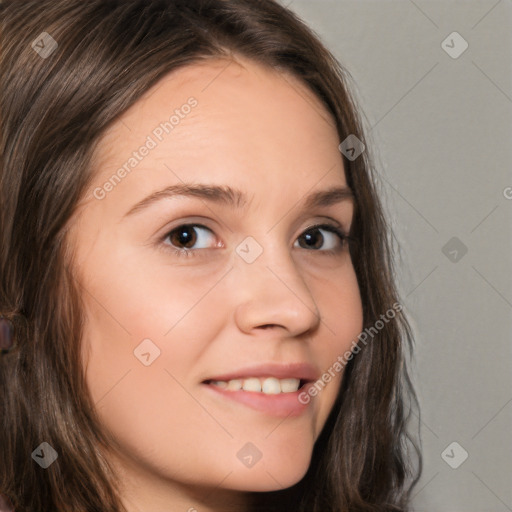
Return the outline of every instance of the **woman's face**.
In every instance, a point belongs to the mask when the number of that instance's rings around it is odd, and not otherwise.
[[[314,203],[320,192],[347,187],[334,120],[311,92],[296,79],[244,59],[236,61],[216,60],[189,66],[166,76],[112,126],[98,147],[93,184],[73,220],[69,235],[75,249],[74,269],[87,310],[82,349],[88,385],[102,423],[113,434],[119,452],[114,459],[133,503],[168,503],[171,496],[186,508],[192,503],[188,489],[203,487],[220,490],[265,491],[286,488],[301,480],[308,467],[314,445],[332,408],[341,383],[340,372],[305,405],[294,390],[302,381],[319,379],[350,347],[362,328],[362,308],[359,290],[348,247],[334,230],[350,231],[354,206],[350,195],[335,192]],[[269,394],[256,390],[260,384]]]

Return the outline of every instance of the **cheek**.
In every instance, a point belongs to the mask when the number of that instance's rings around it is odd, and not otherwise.
[[[210,341],[215,338],[217,324],[222,321],[212,309],[212,298],[204,297],[209,288],[205,282],[189,287],[189,279],[180,280],[175,272],[173,280],[157,278],[147,269],[139,274],[131,272],[129,280],[124,278],[123,265],[109,268],[105,264],[102,269],[98,268],[94,282],[89,282],[86,297],[86,321],[82,343],[88,385],[101,423],[111,433],[120,452],[148,470],[175,476],[180,480],[193,482],[195,478],[217,482],[222,480],[229,471],[239,470],[239,461],[236,456],[241,439],[229,435],[201,403],[193,397],[197,394],[196,363]],[[201,453],[205,463],[198,463]],[[216,305],[220,304],[219,297],[215,297]]]
[[[347,264],[334,276],[329,280],[316,280],[311,286],[321,314],[322,326],[326,333],[324,337],[326,345],[324,353],[333,362],[339,354],[345,352],[353,340],[357,340],[357,336],[363,328],[363,312],[361,296],[355,272],[351,264]]]
[[[82,341],[82,350],[88,386],[102,424],[111,432],[124,453],[129,453],[143,464],[154,465],[170,475],[187,460],[194,464],[191,452],[207,454],[213,468],[215,459],[220,459],[222,446],[235,454],[240,440],[229,437],[193,396],[197,391],[197,364],[226,320],[222,314],[222,296],[214,287],[218,275],[191,275],[190,268],[151,267],[126,255],[112,254],[107,258],[91,257],[87,263],[87,274],[82,275],[87,291],[84,295],[86,321]],[[219,476],[212,470],[210,478],[224,477],[219,467]],[[235,467],[240,462],[233,456]]]
[[[202,300],[211,285],[208,280],[192,279],[183,272],[163,273],[119,257],[115,262],[103,258],[100,264],[89,264],[89,276],[84,276],[87,292],[84,296],[86,322],[82,347],[83,358],[86,363],[91,390],[96,399],[102,396],[128,371],[134,366],[138,368],[146,363],[167,368],[172,372],[183,373],[193,364],[202,348],[201,340],[213,339],[214,320],[220,316],[211,308],[211,301]],[[97,259],[91,263],[99,263]]]
[[[347,356],[351,354],[363,328],[363,313],[361,297],[356,275],[351,264],[340,269],[336,276],[327,281],[317,280],[311,285],[311,289],[320,310],[324,335],[318,340],[318,344],[313,343],[312,347],[316,357],[321,363],[322,374],[310,396],[318,402],[319,412],[316,424],[316,432],[318,436],[333,407],[340,388],[345,367],[349,360]]]
[[[328,279],[317,279],[312,282],[311,286],[317,299],[322,305],[323,317],[327,329],[334,337],[340,341],[346,338],[346,335],[362,329],[362,304],[358,282],[353,266],[348,257],[339,268],[337,272],[333,272]]]

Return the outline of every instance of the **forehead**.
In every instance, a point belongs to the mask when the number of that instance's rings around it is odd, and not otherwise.
[[[168,118],[167,114],[185,104],[188,98],[194,97],[198,100],[200,108],[193,111],[189,118],[201,118],[201,114],[221,119],[226,123],[237,120],[249,129],[257,121],[265,117],[270,121],[266,129],[270,132],[284,123],[290,124],[300,118],[313,124],[323,119],[327,126],[333,128],[335,124],[334,119],[314,92],[297,77],[286,71],[280,71],[244,57],[213,58],[187,65],[169,73],[148,91],[129,109],[121,117],[121,125],[150,129],[149,121],[161,121]],[[114,135],[121,130],[119,123],[115,123],[107,133]],[[285,118],[277,119],[282,114],[288,114]]]
[[[149,90],[111,126],[102,138],[96,152],[94,162],[96,184],[104,182],[118,169],[127,163],[137,150],[151,141],[151,150],[138,160],[111,196],[122,189],[124,202],[133,201],[140,195],[181,180],[186,181],[225,183],[227,178],[239,188],[256,191],[264,184],[267,189],[282,190],[284,183],[297,185],[308,180],[308,189],[321,179],[326,186],[346,183],[334,119],[316,95],[294,75],[269,68],[251,60],[239,57],[235,59],[213,59],[185,66],[168,74]]]

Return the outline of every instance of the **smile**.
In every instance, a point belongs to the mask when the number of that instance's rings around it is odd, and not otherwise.
[[[238,403],[253,410],[272,416],[283,418],[296,417],[304,414],[311,406],[311,402],[305,403],[299,400],[299,395],[314,385],[314,382],[292,378],[278,379],[274,377],[257,378],[251,377],[244,379],[232,379],[228,381],[210,380],[204,381],[202,384],[213,399]]]
[[[256,377],[251,377],[243,379],[234,379],[227,381],[206,381],[209,383],[220,388],[230,391],[245,391],[263,393],[269,395],[273,395],[283,393],[293,393],[299,390],[302,383],[300,379],[294,378],[288,378],[280,379],[273,377],[260,378]]]

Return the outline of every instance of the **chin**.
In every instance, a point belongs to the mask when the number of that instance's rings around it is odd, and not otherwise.
[[[294,485],[300,481],[306,474],[310,463],[310,457],[304,459],[303,463],[298,464],[296,460],[294,461],[284,458],[280,461],[268,462],[261,460],[252,468],[245,470],[242,469],[230,477],[230,483],[233,489],[251,492],[270,492],[285,489]]]

